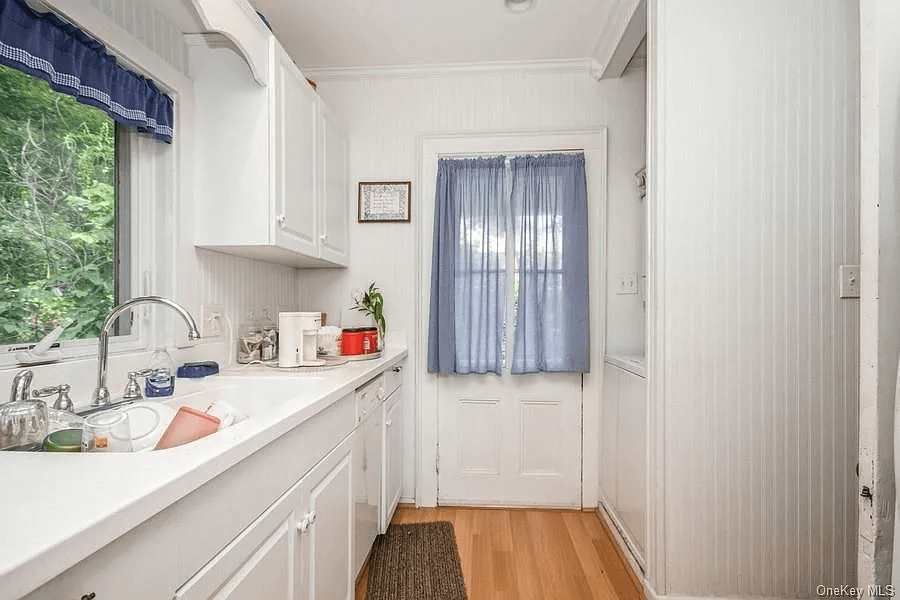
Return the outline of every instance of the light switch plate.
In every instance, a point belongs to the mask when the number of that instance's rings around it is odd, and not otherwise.
[[[224,318],[217,318],[213,316],[217,314],[224,316],[224,306],[220,305],[201,305],[200,310],[200,321],[199,326],[201,339],[206,339],[219,337],[223,334]]]
[[[616,283],[616,295],[635,295],[639,293],[638,280],[638,273],[625,273],[617,276]]]
[[[859,265],[841,265],[839,268],[839,290],[841,298],[860,298],[860,269]]]

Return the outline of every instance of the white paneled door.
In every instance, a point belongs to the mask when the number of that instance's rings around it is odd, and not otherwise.
[[[501,505],[581,506],[582,376],[576,373],[543,373],[528,375],[511,375],[440,375],[438,386],[438,415],[439,437],[438,464],[438,504]]]

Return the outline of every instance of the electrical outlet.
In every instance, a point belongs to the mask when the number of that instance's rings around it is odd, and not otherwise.
[[[224,320],[224,306],[220,305],[201,305],[200,310],[200,321],[199,326],[201,339],[206,339],[219,337],[223,334]]]
[[[617,277],[616,284],[616,295],[635,295],[639,293],[638,282],[638,273],[627,273],[625,274],[621,274]]]
[[[841,298],[860,298],[860,267],[857,265],[841,265],[839,269],[839,294]]]

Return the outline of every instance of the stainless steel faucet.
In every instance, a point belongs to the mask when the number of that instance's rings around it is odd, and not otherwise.
[[[30,391],[30,387],[33,377],[33,372],[30,370],[22,370],[15,375],[12,382],[10,397],[10,402],[20,401],[29,399]]]
[[[170,299],[158,296],[146,296],[131,299],[114,308],[103,324],[99,336],[98,377],[97,387],[92,394],[92,406],[108,406],[110,402],[110,394],[106,386],[109,332],[112,326],[120,315],[138,305],[143,304],[160,304],[173,308],[184,320],[189,327],[188,340],[199,340],[200,336],[195,321],[185,308]]]

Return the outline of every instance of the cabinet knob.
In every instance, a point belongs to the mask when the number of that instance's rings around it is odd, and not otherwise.
[[[296,527],[299,533],[302,534],[308,530],[310,523],[307,515],[299,521]]]
[[[310,526],[315,524],[316,520],[316,513],[315,511],[311,511],[308,515],[309,523]]]
[[[90,592],[92,593],[82,595],[80,600],[94,600],[96,596],[95,592]]]
[[[280,213],[282,214],[277,215],[276,220],[279,225],[279,226],[284,227],[285,225],[286,218],[284,213]]]
[[[398,366],[394,366],[391,370],[395,373],[400,373],[402,369],[402,367]]]
[[[386,427],[391,427],[392,425],[392,420],[386,420],[385,423]]]
[[[327,241],[327,233],[324,233],[320,235],[320,240],[323,242]]]

